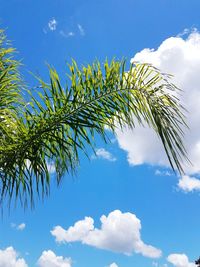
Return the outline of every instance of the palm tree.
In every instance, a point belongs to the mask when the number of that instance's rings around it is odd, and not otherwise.
[[[24,100],[21,88],[23,87],[18,68],[19,63],[12,58],[14,50],[6,45],[5,33],[0,31],[0,131],[0,162],[1,196],[3,201],[6,197],[10,200],[14,197],[21,199],[23,204],[30,200],[32,204],[35,193],[43,196],[49,193],[50,180],[49,165],[53,165],[56,172],[55,178],[58,185],[65,173],[74,173],[79,163],[79,154],[82,150],[87,154],[87,147],[95,148],[95,135],[97,134],[107,142],[108,140],[106,128],[109,128],[114,134],[117,128],[122,129],[125,125],[134,129],[136,121],[141,124],[145,122],[157,133],[161,140],[172,168],[182,172],[181,159],[187,157],[182,140],[183,133],[182,128],[185,124],[181,106],[179,100],[176,96],[178,89],[170,81],[170,77],[162,73],[151,65],[145,64],[132,64],[127,72],[126,61],[113,60],[109,64],[107,60],[102,66],[98,61],[90,65],[78,67],[75,61],[68,65],[69,69],[66,85],[62,85],[58,74],[55,69],[49,66],[49,84],[38,78],[39,86],[36,90],[26,90],[26,101]],[[30,98],[27,103],[27,94]]]
[[[200,267],[200,256],[195,262],[195,264],[198,266],[196,267]]]

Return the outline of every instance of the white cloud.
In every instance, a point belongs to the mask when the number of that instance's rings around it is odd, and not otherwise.
[[[172,176],[173,174],[173,173],[167,170],[162,170],[156,169],[155,174],[155,175],[160,176]]]
[[[152,266],[157,267],[158,267],[158,262],[153,261],[152,264]]]
[[[175,266],[176,267],[196,267],[195,263],[189,262],[189,261],[188,257],[184,254],[170,254],[167,258],[168,262],[169,262]]]
[[[84,36],[85,35],[85,31],[82,25],[78,24],[77,23],[78,30],[79,28],[80,35]]]
[[[65,258],[61,256],[56,256],[54,252],[50,250],[46,251],[44,251],[38,260],[38,265],[41,267],[71,267],[72,265],[72,260],[69,258]]]
[[[200,108],[199,110],[200,102],[200,40],[200,35],[196,30],[190,34],[186,40],[180,37],[172,37],[165,40],[156,50],[147,48],[136,54],[131,61],[145,62],[150,63],[157,67],[163,72],[173,74],[174,76],[173,81],[177,86],[183,90],[181,101],[188,111],[187,116],[187,122],[190,129],[186,131],[185,139],[184,140],[189,158],[193,164],[185,166],[185,170],[188,175],[197,173],[200,174]],[[146,163],[154,165],[158,165],[169,166],[169,164],[163,148],[155,133],[148,128],[139,127],[137,124],[134,130],[125,129],[117,133],[117,137],[120,147],[128,152],[128,160],[131,165],[136,165]]]
[[[58,24],[55,18],[53,18],[48,22],[48,26],[51,31],[55,31],[57,27],[57,23]]]
[[[56,226],[51,232],[52,235],[55,236],[57,242],[73,242],[83,240],[87,237],[90,231],[94,231],[94,220],[90,217],[85,217],[85,219],[77,222],[67,230],[64,229],[60,226]]]
[[[53,162],[49,162],[48,164],[47,162],[47,167],[48,171],[50,174],[54,174],[56,171],[55,164]]]
[[[115,263],[113,263],[108,266],[110,267],[117,267],[119,266]]]
[[[4,250],[0,250],[0,267],[28,267],[28,266],[23,258],[19,258],[17,253],[13,247],[9,247]]]
[[[71,31],[69,32],[68,33],[69,38],[70,36],[74,36],[75,34],[75,33]]]
[[[25,229],[26,225],[25,223],[22,223],[17,226],[17,230],[20,230],[21,231]]]
[[[195,27],[193,28],[185,28],[182,32],[177,35],[177,37],[180,37],[187,36],[192,32],[198,32],[198,31]]]
[[[152,266],[157,267],[167,267],[169,266],[165,263],[163,264],[159,264],[158,262],[153,261],[152,264]]]
[[[25,229],[26,225],[25,223],[22,223],[18,225],[14,223],[11,223],[11,227],[17,230],[20,230],[21,231]]]
[[[150,245],[145,244],[142,240],[140,232],[141,228],[141,223],[139,219],[133,214],[128,212],[123,214],[120,210],[116,210],[112,212],[106,217],[104,214],[100,219],[101,223],[101,229],[94,228],[94,220],[90,217],[85,217],[85,219],[77,222],[66,230],[60,226],[56,226],[50,233],[55,237],[57,242],[82,242],[82,244],[86,244],[98,248],[112,251],[114,252],[123,253],[130,256],[133,252],[140,253],[144,256],[153,258],[157,258],[161,256],[162,252],[158,249]]]
[[[178,186],[181,189],[186,192],[198,191],[200,190],[200,179],[197,179],[197,178],[186,175],[182,176],[181,179],[179,179]]]
[[[75,33],[72,31],[68,32],[62,31],[64,30],[60,30],[60,35],[64,37],[65,38],[67,38],[75,36]]]
[[[96,155],[92,156],[92,159],[98,159],[96,158],[104,159],[109,161],[113,161],[113,162],[117,160],[110,152],[103,148],[100,148],[96,150]]]

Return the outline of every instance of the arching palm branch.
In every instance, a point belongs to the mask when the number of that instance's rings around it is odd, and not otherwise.
[[[19,102],[19,94],[14,94],[19,87],[17,66],[15,61],[9,59],[9,55],[13,50],[9,50],[5,56],[1,58],[1,63],[5,61],[7,65],[3,67],[1,77],[7,75],[11,82],[0,80],[0,96],[4,102],[0,102],[2,120],[0,146],[0,163],[1,193],[3,200],[7,195],[10,200],[14,195],[24,201],[28,199],[32,202],[35,191],[43,195],[49,192],[50,178],[48,165],[52,163],[56,171],[56,180],[58,184],[65,173],[73,173],[79,162],[79,151],[87,152],[87,146],[94,147],[94,134],[99,134],[106,142],[107,138],[105,128],[109,127],[114,134],[117,128],[123,128],[124,124],[132,129],[137,121],[141,123],[145,122],[156,131],[162,142],[172,168],[182,172],[181,159],[187,157],[182,140],[182,126],[185,125],[181,107],[176,95],[177,88],[169,82],[169,77],[148,64],[132,64],[127,72],[125,61],[113,61],[109,64],[107,60],[102,66],[99,62],[86,66],[78,67],[74,60],[69,67],[67,82],[64,88],[61,84],[59,76],[55,69],[49,68],[50,83],[46,83],[39,79],[40,87],[37,91],[31,94],[29,104],[17,106]],[[15,70],[8,70],[12,65]],[[4,94],[3,88],[7,88]]]

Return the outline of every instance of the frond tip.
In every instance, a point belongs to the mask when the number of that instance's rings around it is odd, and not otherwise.
[[[87,155],[87,146],[94,147],[94,133],[99,134],[103,139],[107,140],[105,127],[109,127],[115,134],[116,129],[126,126],[133,128],[136,122],[141,123],[145,122],[156,131],[162,142],[172,168],[183,172],[181,160],[187,158],[183,142],[183,129],[186,125],[184,121],[183,109],[177,96],[178,89],[170,82],[169,77],[150,65],[146,64],[132,64],[127,72],[125,61],[113,61],[109,64],[107,60],[102,67],[99,62],[79,68],[74,60],[69,67],[67,85],[63,88],[58,74],[55,69],[49,68],[50,83],[46,83],[40,78],[40,89],[36,92],[32,93],[30,97],[30,105],[25,105],[15,122],[15,133],[7,139],[3,140],[0,149],[1,156],[0,161],[0,174],[3,187],[2,192],[3,198],[6,194],[20,196],[28,196],[32,199],[35,186],[37,193],[43,195],[49,192],[50,177],[48,165],[50,161],[54,165],[57,184],[66,172],[73,173],[79,162],[79,152],[84,151]]]

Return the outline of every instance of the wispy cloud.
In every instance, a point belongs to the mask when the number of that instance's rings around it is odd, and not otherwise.
[[[115,263],[113,263],[108,266],[110,267],[117,267],[119,266]]]
[[[113,156],[110,152],[103,148],[98,148],[100,149],[96,149],[96,155],[94,155],[93,154],[92,159],[96,159],[100,158],[98,159],[103,159],[114,162],[115,161],[117,160],[116,157]]]
[[[172,176],[173,175],[172,172],[171,172],[167,170],[161,170],[157,169],[155,172],[155,175],[160,176]]]
[[[67,38],[74,37],[75,35],[76,34],[72,31],[66,32],[64,30],[60,30],[60,32],[59,32],[62,37]]]
[[[74,32],[70,31],[70,33],[69,31],[67,35],[70,37],[74,36],[76,34]]]
[[[57,23],[58,24],[55,18],[53,18],[48,22],[48,26],[51,31],[55,31],[57,27]]]
[[[154,267],[168,267],[168,264],[164,263],[165,264],[159,264],[158,262],[154,261],[153,260],[152,265]]]
[[[59,31],[59,33],[62,37],[67,38],[73,37],[77,35],[85,36],[85,30],[82,25],[78,23],[79,24],[71,25],[73,24],[67,26],[66,23],[62,22],[63,21],[59,22],[59,29],[58,26],[58,22],[54,17],[48,21],[47,25],[43,29],[44,34],[46,34],[49,32]]]
[[[197,33],[198,32],[197,28],[193,27],[191,28],[186,28],[176,36],[178,37],[182,37],[187,36],[192,33]]]
[[[81,24],[77,24],[78,30],[79,28],[80,35],[84,36],[85,35],[85,31],[82,25]]]
[[[20,230],[21,231],[25,229],[26,225],[25,223],[22,223],[17,226],[17,230]]]
[[[22,231],[25,229],[26,225],[25,223],[22,223],[18,225],[14,223],[11,223],[11,227],[17,230]]]

